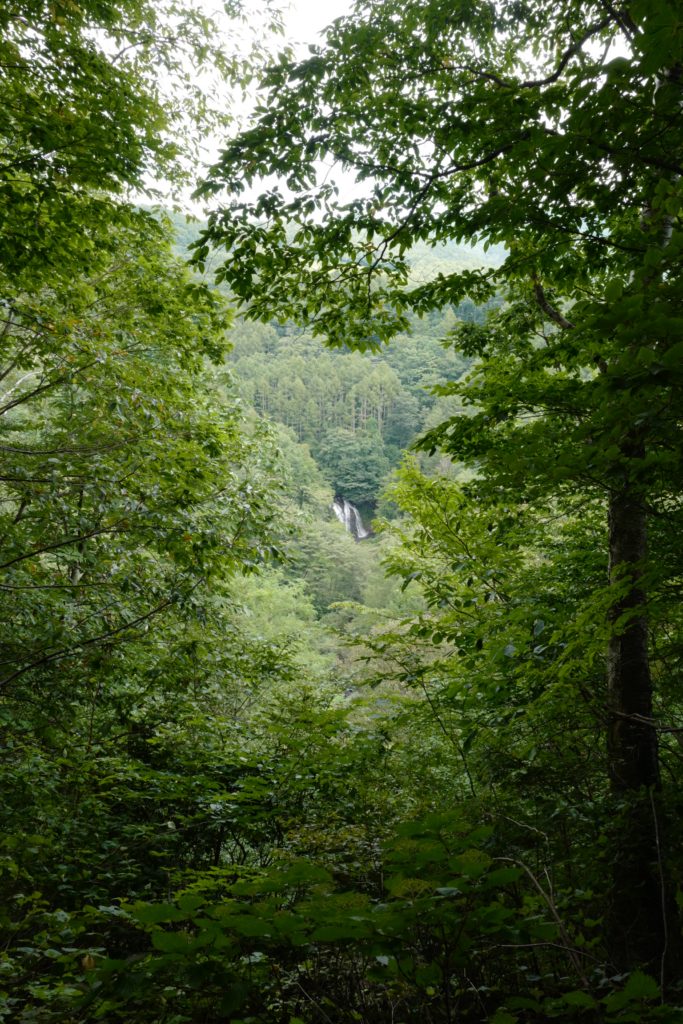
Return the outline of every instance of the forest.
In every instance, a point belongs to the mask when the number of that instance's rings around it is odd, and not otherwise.
[[[288,44],[279,0],[101,0],[5,0],[0,9],[0,1016],[2,1024],[642,1024],[683,1022],[683,449],[683,10],[677,0],[361,0],[304,50]]]

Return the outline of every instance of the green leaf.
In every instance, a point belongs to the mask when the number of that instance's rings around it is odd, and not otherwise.
[[[205,898],[201,896],[191,893],[186,893],[179,896],[177,902],[180,909],[186,914],[190,914],[202,907],[205,902]]]
[[[241,935],[252,937],[267,937],[271,935],[273,931],[273,925],[266,919],[262,919],[258,917],[246,915],[234,915],[223,920],[222,923],[227,930],[232,930]]]
[[[193,945],[192,937],[185,933],[168,931],[153,931],[151,937],[154,948],[164,953],[181,954],[189,953]]]
[[[618,302],[622,296],[624,288],[623,281],[616,279],[612,279],[605,284],[604,292],[606,301],[610,303]]]
[[[162,904],[136,904],[131,911],[131,915],[142,924],[156,924],[164,922],[169,922],[185,920],[187,916],[185,912],[174,905],[161,903]]]
[[[576,990],[562,995],[562,1001],[571,1006],[581,1008],[592,1009],[597,1006],[597,1001],[588,993],[580,990]]]
[[[624,994],[629,1000],[642,999],[657,999],[660,994],[659,984],[650,976],[640,971],[635,971],[629,977],[623,990]]]

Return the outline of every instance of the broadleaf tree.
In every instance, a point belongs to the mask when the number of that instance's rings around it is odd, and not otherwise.
[[[143,192],[178,191],[187,181],[206,131],[227,122],[225,96],[213,102],[196,83],[203,65],[232,81],[248,74],[250,56],[226,57],[220,32],[201,4],[12,0],[0,10],[0,618],[0,718],[3,790],[1,870],[4,962],[0,1017],[49,1021],[73,1015],[62,1003],[79,994],[60,980],[62,969],[90,970],[79,947],[84,925],[75,921],[84,905],[151,890],[162,857],[179,866],[189,849],[179,828],[176,845],[166,824],[166,801],[199,814],[212,785],[205,774],[207,746],[197,760],[169,738],[168,772],[155,756],[172,729],[196,740],[208,718],[217,747],[220,715],[235,722],[262,683],[287,680],[292,673],[287,640],[246,639],[238,625],[230,578],[252,571],[273,553],[277,508],[274,455],[265,431],[247,425],[227,375],[214,367],[225,358],[228,305],[174,257],[168,225],[137,205]],[[226,3],[225,12],[240,17],[241,4]]]
[[[96,639],[124,636],[135,617],[127,600],[120,610],[111,596],[127,584],[129,599],[146,591],[141,578],[125,580],[126,550],[158,541],[186,582],[225,539],[223,513],[237,513],[235,542],[224,554],[258,558],[248,538],[259,505],[243,494],[230,509],[224,495],[243,492],[245,439],[234,415],[209,418],[200,380],[203,361],[223,359],[228,313],[225,303],[187,274],[171,254],[168,231],[132,201],[134,193],[177,192],[191,178],[205,134],[230,122],[229,103],[208,91],[211,84],[247,82],[254,54],[243,35],[230,50],[224,27],[246,22],[240,1],[225,4],[222,23],[199,4],[141,4],[118,0],[78,5],[14,0],[0,14],[3,36],[0,46],[0,211],[0,281],[2,484],[2,571],[15,627],[3,663],[4,683],[41,665],[54,665]],[[149,570],[142,625],[153,611],[155,587],[164,593],[157,603],[165,608],[175,588],[163,559]],[[69,592],[80,595],[80,611],[66,616],[57,599],[53,615],[47,598]],[[203,524],[180,522],[202,507]],[[213,471],[223,473],[224,491],[219,489]],[[266,18],[269,3],[250,13]]]
[[[225,246],[226,258],[218,273],[253,319],[293,319],[333,344],[372,348],[407,328],[408,317],[468,299],[483,303],[499,292],[506,304],[486,325],[454,332],[453,342],[478,362],[463,394],[472,408],[432,431],[424,443],[476,464],[479,478],[468,486],[479,503],[495,497],[525,502],[583,492],[603,504],[610,599],[607,603],[605,738],[610,789],[629,806],[620,842],[629,852],[614,862],[611,954],[618,967],[673,962],[677,930],[670,897],[665,891],[658,741],[650,661],[648,612],[674,584],[679,568],[668,556],[669,542],[648,546],[648,534],[671,537],[680,520],[680,448],[676,439],[681,413],[681,249],[683,20],[674,0],[543,0],[496,4],[483,0],[361,0],[302,61],[283,59],[266,73],[263,98],[251,127],[230,141],[198,194],[214,198],[228,192],[195,249],[201,265],[211,244]],[[500,268],[468,269],[417,283],[409,277],[409,254],[413,244],[472,240],[506,247]]]

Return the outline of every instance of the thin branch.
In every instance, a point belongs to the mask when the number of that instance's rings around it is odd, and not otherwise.
[[[575,325],[567,319],[548,301],[543,288],[538,280],[534,279],[533,289],[536,300],[539,306],[547,316],[561,328],[564,330],[574,329]]]
[[[472,796],[476,799],[477,794],[469,768],[465,751],[458,739],[447,727],[442,718],[423,679],[420,675],[419,683],[425,697],[432,713],[445,737],[455,748],[463,764],[464,771],[467,778]]]
[[[44,584],[24,585],[12,585],[0,583],[0,591],[23,591],[50,590],[54,589],[59,590],[65,590],[89,588],[95,588],[111,586],[110,581],[101,581],[97,582],[75,583]]]
[[[652,809],[655,842],[656,846],[658,872],[659,878],[663,933],[663,946],[660,961],[660,988],[661,1002],[664,1003],[666,961],[668,956],[669,936],[665,877],[658,816],[652,786],[648,790]]]
[[[657,723],[656,719],[636,713],[626,713],[615,710],[611,713],[617,717],[647,726],[658,732],[672,734],[683,734],[683,728],[679,727],[662,725]]]
[[[608,0],[599,0],[602,7],[609,12],[610,15],[614,20],[622,29],[629,39],[633,39],[638,33],[637,27],[630,15],[627,9],[621,10],[616,10],[614,5]]]
[[[17,406],[55,387],[64,381],[65,377],[59,377],[45,384],[42,384],[32,390],[21,395],[12,401],[10,401],[0,408],[0,415],[3,415]],[[24,376],[16,386],[9,391],[5,397],[7,397],[30,376],[35,374],[32,372]]]
[[[68,371],[48,382],[39,386],[33,390],[22,395],[13,401],[8,403],[0,409],[0,415],[2,415],[14,407],[27,401],[46,391],[62,384],[71,378],[72,379],[86,371],[97,364],[97,357],[79,366],[70,372]]]
[[[526,81],[518,83],[518,87],[526,89],[537,88],[552,84],[557,81],[573,56],[577,55],[586,43],[595,35],[611,24],[613,20],[612,16],[607,16],[599,22],[595,23],[587,28],[586,32],[573,44],[564,53],[555,71],[544,79]]]
[[[128,630],[133,629],[163,610],[175,601],[175,596],[171,596],[154,608],[133,620],[98,635],[82,641],[69,648],[65,648],[42,657],[18,669],[0,681],[0,687],[4,687],[25,673],[33,669],[56,661],[77,653],[102,641]],[[192,592],[204,581],[203,577],[193,586]]]
[[[588,27],[583,35],[565,50],[554,72],[541,79],[530,79],[519,82],[503,78],[494,72],[480,69],[473,65],[466,65],[462,67],[455,66],[452,70],[464,70],[472,74],[478,79],[485,79],[507,89],[529,89],[540,88],[555,83],[560,77],[571,59],[579,53],[585,44],[595,35],[611,24],[615,19],[615,15],[610,15]],[[450,70],[449,65],[443,64],[440,70]]]
[[[91,446],[66,447],[54,449],[31,449],[0,445],[0,452],[4,452],[14,454],[41,457],[62,454],[91,454],[126,446],[139,439],[139,435],[133,435],[131,438],[106,444]]]
[[[4,563],[0,564],[0,570],[8,568],[13,565],[38,555],[68,547],[96,536],[119,532],[118,525],[124,520],[119,520],[119,522],[107,527],[95,529],[87,533],[61,540],[52,544],[41,547],[24,554],[18,556]]]
[[[506,861],[521,867],[548,908],[557,926],[563,945],[584,988],[589,988],[589,982],[582,965],[578,958],[577,951],[571,942],[563,921],[558,912],[551,892],[550,894],[545,890],[529,867],[522,861],[512,857],[498,857],[499,861]]]

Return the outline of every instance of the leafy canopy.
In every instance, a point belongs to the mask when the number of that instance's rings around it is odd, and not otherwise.
[[[458,301],[464,293],[486,299],[500,281],[530,280],[568,289],[570,299],[578,298],[589,274],[605,275],[606,301],[615,302],[620,281],[645,267],[677,259],[678,241],[655,257],[638,221],[643,203],[649,200],[656,222],[678,210],[680,154],[670,134],[678,119],[680,95],[676,69],[682,44],[677,6],[664,0],[609,4],[600,1],[493,5],[479,0],[398,3],[377,0],[358,4],[353,15],[335,21],[324,44],[299,63],[283,58],[266,72],[264,97],[252,127],[230,142],[198,194],[206,197],[228,192],[228,202],[213,215],[196,259],[202,260],[209,242],[222,244],[229,253],[220,273],[254,318],[291,317],[338,344],[351,340],[361,347],[385,340],[404,327],[406,314]],[[462,270],[421,284],[409,281],[406,255],[416,241],[473,240],[506,244],[509,253],[500,271]],[[337,173],[357,179],[356,197],[345,201],[334,180]],[[260,185],[260,195],[252,199],[251,185]]]
[[[80,5],[63,0],[7,0],[0,11],[0,210],[3,226],[0,242],[0,263],[29,288],[47,266],[52,277],[88,265],[104,223],[130,221],[133,211],[113,199],[135,192],[157,195],[164,185],[174,194],[194,180],[204,138],[231,122],[225,84],[248,80],[253,56],[241,0],[225,0],[223,19],[207,14],[201,2],[117,0],[84,0]],[[233,30],[243,20],[242,55],[226,41],[225,18]],[[267,2],[250,13],[257,20],[269,7]]]
[[[324,45],[297,64],[282,58],[266,75],[266,95],[252,127],[231,142],[198,194],[230,193],[225,206],[213,215],[195,256],[201,262],[209,243],[224,245],[228,255],[219,271],[253,318],[295,319],[333,343],[371,347],[405,329],[408,315],[456,303],[466,294],[481,302],[502,289],[509,304],[490,325],[453,332],[460,351],[481,361],[468,395],[482,413],[435,431],[427,444],[440,444],[458,458],[486,460],[505,486],[557,487],[574,480],[616,487],[624,472],[665,501],[680,470],[672,436],[680,414],[681,280],[677,272],[683,238],[677,218],[682,193],[680,119],[683,32],[676,5],[668,2],[491,4],[487,2],[383,2],[359,3],[353,15],[335,22]],[[420,283],[408,276],[410,246],[474,238],[507,247],[501,267],[440,272]],[[646,460],[622,444],[627,433],[650,430],[652,442]],[[333,181],[338,170],[356,179],[356,198],[344,200]],[[262,190],[255,199],[247,189],[260,182]]]

